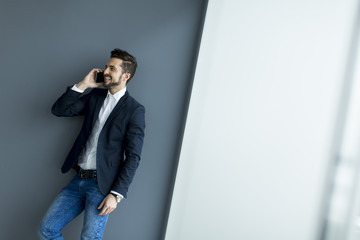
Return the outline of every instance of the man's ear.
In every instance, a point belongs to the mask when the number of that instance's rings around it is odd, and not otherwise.
[[[124,76],[123,81],[127,82],[129,79],[130,79],[131,75],[130,73],[124,73]]]

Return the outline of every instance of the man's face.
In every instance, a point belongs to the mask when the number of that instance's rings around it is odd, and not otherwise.
[[[105,67],[104,74],[104,81],[103,86],[107,88],[113,88],[120,89],[124,88],[129,77],[129,73],[123,73],[122,64],[123,60],[116,58],[110,58],[110,59]]]

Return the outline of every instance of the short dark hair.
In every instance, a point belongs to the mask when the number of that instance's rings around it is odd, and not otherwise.
[[[111,58],[118,58],[124,61],[123,62],[121,66],[122,66],[124,73],[130,73],[131,76],[130,77],[127,82],[128,83],[133,77],[136,71],[137,65],[137,63],[136,58],[127,52],[118,48],[117,48],[111,51]]]

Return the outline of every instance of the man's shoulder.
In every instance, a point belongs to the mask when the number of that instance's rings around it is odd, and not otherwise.
[[[140,102],[133,97],[127,92],[127,104],[128,104],[133,108],[139,108],[137,107],[145,108]]]

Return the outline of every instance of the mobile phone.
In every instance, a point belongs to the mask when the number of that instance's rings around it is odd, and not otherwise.
[[[99,83],[100,82],[104,82],[104,73],[102,72],[97,72],[96,77],[96,82]]]

